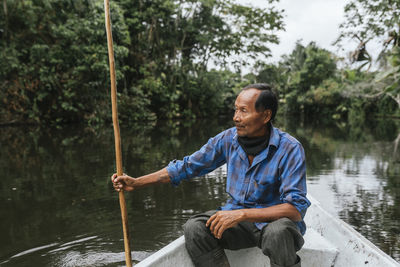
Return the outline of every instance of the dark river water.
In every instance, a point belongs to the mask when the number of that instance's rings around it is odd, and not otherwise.
[[[115,169],[112,125],[106,129],[92,129],[79,126],[68,126],[61,129],[52,129],[31,127],[4,127],[0,129],[0,266],[121,266],[125,264],[121,220],[117,193],[113,191],[109,178]],[[378,120],[351,124],[343,122],[324,124],[315,120],[311,124],[297,120],[281,120],[275,124],[301,141],[306,151],[308,191],[315,198],[331,213],[347,222],[394,259],[400,262],[400,143],[400,120]],[[132,257],[137,262],[182,235],[182,225],[192,214],[216,208],[226,201],[224,172],[220,170],[205,177],[182,183],[179,187],[164,185],[149,187],[125,194],[127,203],[131,238]],[[161,123],[155,126],[140,126],[128,129],[122,128],[124,171],[132,176],[139,176],[162,168],[171,160],[193,152],[206,142],[209,138],[231,125],[230,119],[220,120],[201,120],[190,126],[177,123]]]

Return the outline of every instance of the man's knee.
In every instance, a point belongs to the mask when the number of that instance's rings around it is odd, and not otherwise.
[[[207,216],[197,215],[188,220],[183,227],[185,239],[186,247],[188,251],[194,255],[197,255],[205,253],[219,246],[217,241],[212,235],[210,231],[206,226]]]
[[[206,226],[205,227],[205,222],[196,218],[192,218],[194,219],[189,219],[184,225],[183,227],[185,238],[198,236],[199,235],[204,235],[204,233],[208,230]]]
[[[205,225],[208,217],[206,213],[206,215],[197,215],[189,219],[183,226],[185,238],[185,245],[188,252],[195,266],[229,266],[226,256],[222,248],[219,244],[217,239],[212,235],[209,229]]]
[[[290,250],[298,251],[304,243],[302,236],[294,222],[287,218],[282,218],[268,224],[263,230],[260,246],[265,254],[273,253],[273,250],[278,250],[284,247]]]

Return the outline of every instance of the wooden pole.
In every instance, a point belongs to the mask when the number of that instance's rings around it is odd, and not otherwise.
[[[115,143],[117,174],[119,176],[123,175],[122,162],[121,142],[120,137],[120,132],[118,118],[117,102],[116,85],[115,65],[114,58],[113,42],[112,37],[111,24],[110,15],[109,0],[104,0],[105,14],[105,19],[107,38],[110,71],[111,89],[112,115],[114,131]],[[132,263],[130,245],[129,231],[128,224],[126,204],[123,189],[119,193],[119,198],[123,228],[124,242],[125,254],[126,266],[131,267]]]

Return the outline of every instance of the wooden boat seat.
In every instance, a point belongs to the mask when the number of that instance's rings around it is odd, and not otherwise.
[[[333,266],[338,252],[336,248],[312,228],[308,228],[304,237],[305,239],[305,243],[303,247],[298,253],[302,259],[302,266],[313,267],[329,267]],[[137,267],[144,266],[183,266],[191,267],[193,265],[187,252],[184,245],[184,237],[182,236],[162,249],[136,265]],[[269,259],[257,248],[250,248],[237,251],[225,250],[232,267],[254,266],[255,267],[270,267]]]

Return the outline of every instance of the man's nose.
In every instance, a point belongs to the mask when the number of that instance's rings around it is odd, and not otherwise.
[[[233,121],[235,122],[239,122],[240,120],[240,116],[238,116],[238,112],[236,110],[233,117]]]

